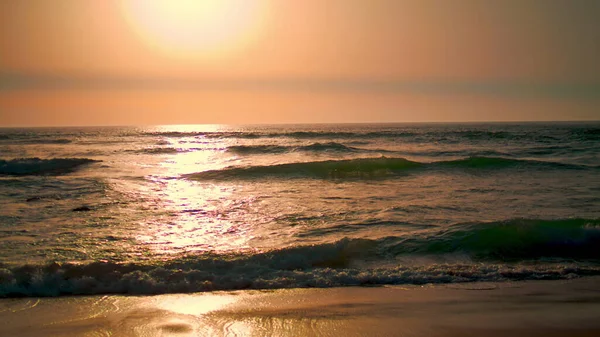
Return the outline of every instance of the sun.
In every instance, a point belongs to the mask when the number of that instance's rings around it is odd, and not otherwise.
[[[243,48],[255,39],[264,23],[267,12],[267,0],[123,0],[122,4],[124,15],[134,31],[146,43],[173,56],[186,57],[186,56],[215,55],[221,56],[226,52]]]

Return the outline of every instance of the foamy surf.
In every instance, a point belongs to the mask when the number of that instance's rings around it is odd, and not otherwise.
[[[198,262],[176,262],[151,265],[139,264],[119,264],[107,262],[99,262],[86,264],[55,263],[42,266],[28,266],[0,269],[0,297],[20,297],[24,296],[39,297],[68,295],[117,294],[151,294],[186,293],[221,290],[299,288],[323,288],[349,286],[384,285],[412,285],[475,282],[497,282],[531,280],[549,280],[570,279],[586,276],[600,275],[600,268],[596,266],[585,266],[569,263],[548,265],[530,264],[498,264],[446,263],[440,264],[434,263],[418,266],[400,266],[385,268],[338,268],[316,267],[303,269],[299,268],[274,268],[268,265],[257,265],[252,257],[248,260],[217,261],[201,257]]]
[[[220,290],[379,285],[508,281],[550,279],[567,279],[600,274],[600,267],[595,264],[600,258],[597,248],[600,243],[600,220],[584,219],[569,219],[552,221],[516,219],[497,223],[473,223],[457,224],[447,229],[427,234],[371,239],[343,239],[335,242],[303,246],[296,246],[259,252],[187,254],[162,260],[130,263],[98,262],[0,266],[0,297],[29,296],[55,296],[69,294],[101,294],[105,293],[150,294]],[[553,260],[553,264],[539,264],[546,260]],[[581,265],[573,261],[587,261]]]

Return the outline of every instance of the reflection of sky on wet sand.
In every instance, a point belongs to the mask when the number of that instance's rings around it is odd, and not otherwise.
[[[180,314],[197,316],[206,314],[210,312],[222,309],[239,300],[243,295],[238,294],[234,295],[223,293],[215,293],[211,294],[204,294],[200,295],[196,294],[184,295],[165,295],[156,297],[153,300],[158,308],[166,310]]]
[[[243,291],[194,294],[175,294],[152,296],[85,296],[33,299],[0,299],[0,336],[143,336],[148,337],[171,336],[392,336],[400,335],[419,336],[477,336],[545,336],[550,335],[597,336],[597,314],[600,304],[597,299],[598,280],[594,278],[581,278],[565,282],[485,283],[477,285],[362,287],[319,289],[293,289],[270,291]]]

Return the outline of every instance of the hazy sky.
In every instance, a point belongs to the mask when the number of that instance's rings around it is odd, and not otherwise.
[[[0,126],[43,125],[327,122],[483,121],[488,120],[600,120],[600,1],[570,0],[257,0],[141,0],[119,1],[97,0],[0,0]]]

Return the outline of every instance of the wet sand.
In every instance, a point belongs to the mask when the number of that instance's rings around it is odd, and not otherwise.
[[[43,298],[0,299],[0,336],[345,336],[588,336],[600,336],[600,277],[590,277],[566,281],[536,281],[501,283],[477,283],[442,285],[332,288],[328,289],[291,289],[267,291],[255,290],[190,294],[174,294],[151,296],[123,296],[119,295]]]

